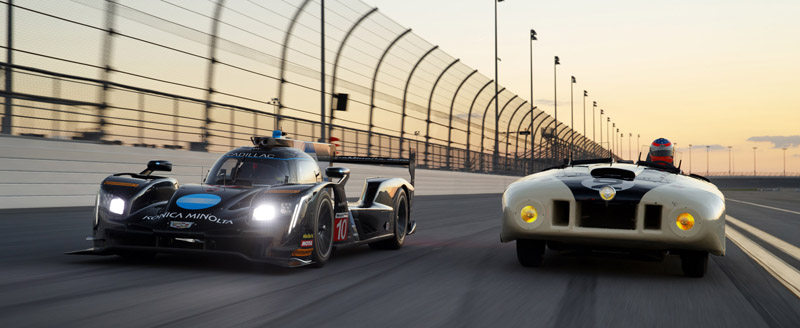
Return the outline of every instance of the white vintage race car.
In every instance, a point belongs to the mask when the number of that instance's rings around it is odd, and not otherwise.
[[[674,166],[644,161],[623,163],[617,163],[610,159],[574,161],[568,165],[547,170],[520,179],[506,188],[502,199],[503,215],[501,227],[501,242],[516,241],[518,261],[524,266],[540,266],[546,247],[555,250],[602,250],[650,253],[662,257],[667,254],[680,255],[684,275],[692,277],[702,277],[706,271],[709,253],[720,256],[725,255],[725,200],[723,194],[705,178],[695,175],[685,175]]]

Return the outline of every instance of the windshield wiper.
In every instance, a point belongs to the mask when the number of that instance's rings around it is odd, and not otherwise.
[[[679,168],[672,166],[665,165],[647,161],[643,161],[639,160],[636,164],[640,166],[643,166],[660,170],[666,171],[670,173],[673,173],[678,174],[681,172]]]

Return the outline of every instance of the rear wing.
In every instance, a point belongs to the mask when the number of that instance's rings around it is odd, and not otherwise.
[[[374,165],[385,165],[408,166],[410,177],[410,182],[413,187],[415,183],[416,152],[410,149],[409,158],[398,158],[376,157],[348,156],[334,156],[330,157],[330,163],[338,163],[363,164]]]
[[[335,163],[368,164],[369,165],[385,165],[408,166],[410,175],[410,182],[413,186],[415,182],[416,150],[410,148],[409,158],[366,157],[358,156],[336,156],[335,146],[329,143],[311,142],[288,139],[276,139],[285,147],[291,147],[302,150],[316,160],[324,171],[323,163],[328,162],[331,166]],[[256,139],[253,143],[256,144]]]

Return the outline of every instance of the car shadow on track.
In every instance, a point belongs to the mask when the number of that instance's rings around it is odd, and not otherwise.
[[[559,251],[547,250],[543,262],[540,267],[530,270],[544,273],[563,274],[576,274],[591,272],[596,275],[623,278],[641,278],[670,280],[676,278],[686,279],[681,270],[680,257],[668,255],[661,259],[639,254],[604,252],[572,251]],[[518,262],[514,261],[507,264],[521,268]]]
[[[292,268],[263,263],[252,262],[234,257],[206,255],[191,255],[159,254],[151,259],[136,260],[123,258],[113,255],[108,256],[84,257],[77,261],[71,261],[71,264],[82,265],[92,265],[108,267],[153,268],[179,270],[230,273],[246,273],[262,275],[284,276],[317,269],[310,265]],[[334,254],[326,265],[347,266],[355,262],[361,264],[385,258],[400,253],[395,251],[373,250],[364,244],[360,246],[350,247],[334,250]]]
[[[109,268],[113,267],[118,268],[123,267],[143,269],[151,269],[155,268],[172,270],[246,274],[283,276],[296,272],[297,268],[288,268],[262,263],[257,263],[235,258],[228,257],[187,255],[159,254],[152,259],[140,260],[125,259],[114,255],[90,258],[83,258],[77,261],[70,261],[74,265],[86,265],[99,266]]]

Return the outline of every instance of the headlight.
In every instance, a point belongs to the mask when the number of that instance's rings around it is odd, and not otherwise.
[[[695,220],[691,214],[687,213],[682,213],[677,217],[676,222],[676,224],[679,229],[686,231],[690,230],[694,225],[695,221]]]
[[[529,205],[524,207],[521,211],[521,217],[525,222],[532,223],[537,219],[538,215],[538,214],[536,210],[533,206]]]
[[[275,210],[272,206],[268,205],[258,205],[253,211],[253,221],[269,221],[275,218]]]
[[[109,206],[108,208],[110,212],[120,215],[123,214],[125,206],[125,202],[121,198],[115,197],[110,201]]]

